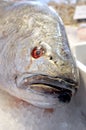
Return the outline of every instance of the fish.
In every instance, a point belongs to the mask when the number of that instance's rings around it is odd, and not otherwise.
[[[23,100],[36,106],[47,108],[50,108],[54,106],[58,103],[69,103],[79,87],[79,76],[78,71],[75,60],[72,54],[67,37],[64,25],[62,21],[62,20],[58,14],[54,9],[43,3],[35,1],[5,1],[1,0],[0,9],[0,89],[4,90],[5,91],[11,95]]]

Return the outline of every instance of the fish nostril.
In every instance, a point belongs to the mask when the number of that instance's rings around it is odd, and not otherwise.
[[[48,58],[51,60],[54,58],[51,56]]]
[[[53,60],[54,63],[56,64],[57,62],[57,60],[54,60],[54,59],[52,56],[49,56],[49,60]]]

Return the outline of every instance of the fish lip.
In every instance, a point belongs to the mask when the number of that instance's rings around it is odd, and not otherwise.
[[[16,80],[16,84],[18,88],[25,89],[29,88],[30,90],[34,88],[35,85],[35,88],[41,85],[41,88],[42,86],[44,90],[43,93],[47,94],[46,93],[54,95],[58,94],[56,93],[61,93],[67,91],[65,92],[71,93],[71,96],[75,93],[77,89],[78,83],[70,79],[67,79],[59,77],[53,77],[48,75],[38,74],[23,74],[25,75],[21,76],[22,77],[18,79],[17,77]],[[51,88],[52,92],[49,91]],[[35,89],[34,92],[37,92]],[[38,92],[41,93],[42,93],[42,92]],[[45,87],[46,86],[48,87]]]

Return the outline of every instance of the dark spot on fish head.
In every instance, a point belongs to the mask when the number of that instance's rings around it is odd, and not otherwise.
[[[71,97],[72,95],[66,92],[61,92],[63,93],[60,93],[58,97],[59,101],[65,103],[69,103],[71,99]]]

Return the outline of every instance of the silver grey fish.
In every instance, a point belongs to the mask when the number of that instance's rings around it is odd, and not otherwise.
[[[15,2],[8,2],[0,1],[0,57],[0,88],[6,91],[12,95],[31,103],[32,104],[43,107],[51,107],[57,103],[59,102],[63,102],[65,103],[70,102],[71,98],[75,93],[78,87],[78,73],[74,58],[73,59],[69,45],[64,27],[63,23],[61,19],[57,13],[50,7],[45,4],[43,4],[39,2],[30,1]]]

